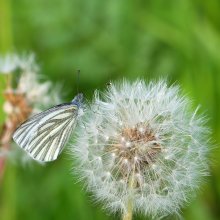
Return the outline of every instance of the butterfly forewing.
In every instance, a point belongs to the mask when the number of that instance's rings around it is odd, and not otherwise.
[[[76,124],[76,121],[78,113],[78,106],[73,103],[64,104],[58,105],[36,115],[29,119],[20,126],[14,133],[13,138],[17,144],[27,152],[35,159],[41,161],[51,161],[56,159],[61,152],[71,133]]]

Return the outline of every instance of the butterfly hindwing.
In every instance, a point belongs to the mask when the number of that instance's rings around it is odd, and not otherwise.
[[[51,161],[56,159],[61,152],[71,133],[75,126],[78,113],[78,106],[73,103],[64,104],[58,105],[38,114],[35,115],[22,124],[14,133],[13,138],[17,144],[27,152],[35,159],[41,161]]]

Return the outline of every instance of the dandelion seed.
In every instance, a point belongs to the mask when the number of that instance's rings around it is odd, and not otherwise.
[[[156,83],[149,83],[147,86],[144,81],[137,80],[136,82],[132,83],[125,81],[117,85],[111,84],[101,100],[97,92],[90,109],[84,114],[84,122],[77,131],[77,141],[73,148],[73,155],[79,162],[80,166],[77,167],[80,179],[84,181],[90,191],[94,192],[96,199],[102,201],[105,207],[112,212],[121,212],[125,219],[130,219],[133,212],[140,212],[153,218],[158,218],[172,214],[178,214],[181,208],[188,200],[198,186],[201,177],[207,175],[208,166],[207,159],[208,146],[207,129],[204,125],[204,121],[196,116],[196,112],[190,113],[190,104],[189,100],[181,95],[177,86],[168,87],[164,81],[160,81]],[[88,158],[100,157],[102,160],[102,164],[81,158],[85,151],[88,151]],[[95,171],[92,178],[87,174],[88,169]],[[112,178],[103,178],[108,172]],[[105,140],[101,137],[109,137]],[[84,128],[86,123],[87,129]]]
[[[111,155],[114,159],[116,155],[117,154],[113,153]]]
[[[130,147],[131,145],[131,143],[130,142],[126,142],[125,145],[126,147]]]
[[[105,140],[108,141],[109,140],[109,136],[105,136]]]
[[[124,160],[123,158],[123,163],[126,164],[128,164],[128,159],[126,157]]]
[[[125,142],[125,137],[121,137],[121,142]]]
[[[0,56],[0,73],[7,74],[9,74],[13,72],[18,66],[18,56],[14,54],[8,54],[4,56]]]
[[[0,57],[0,72],[6,73],[10,73],[11,77],[9,81],[6,89],[4,92],[5,102],[3,105],[3,109],[6,114],[6,119],[4,125],[5,129],[0,134],[0,144],[2,149],[6,149],[10,152],[12,152],[11,146],[12,142],[12,135],[15,129],[30,116],[38,112],[55,104],[60,102],[59,90],[55,87],[48,81],[44,82],[40,82],[41,77],[38,73],[38,68],[34,61],[34,55],[26,56],[19,56],[15,54],[9,54],[11,55],[6,55],[4,59]],[[16,79],[16,83],[11,83],[14,76]],[[25,153],[23,157],[31,158],[27,157]],[[18,72],[13,71],[18,69]],[[24,161],[28,161],[25,158]],[[17,75],[15,74],[20,73]]]

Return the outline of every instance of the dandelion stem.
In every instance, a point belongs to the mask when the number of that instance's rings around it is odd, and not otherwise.
[[[127,204],[127,212],[123,214],[123,216],[122,220],[132,220],[132,202],[130,198]]]
[[[123,215],[122,220],[132,220],[133,206],[132,196],[130,195],[127,202],[126,212]],[[129,181],[129,188],[132,192],[132,190],[135,186],[134,180],[135,168],[136,167],[134,167],[131,175]]]

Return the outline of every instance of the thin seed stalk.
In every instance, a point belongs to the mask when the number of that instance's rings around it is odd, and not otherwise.
[[[123,214],[123,216],[122,220],[132,220],[132,213],[133,207],[131,199],[130,198],[127,204],[127,212]]]
[[[123,214],[122,220],[132,220],[133,212],[133,202],[131,196],[128,199],[127,203],[126,212],[124,213]],[[132,190],[135,186],[134,176],[135,172],[135,168],[133,168],[132,174],[129,180],[129,189]]]

